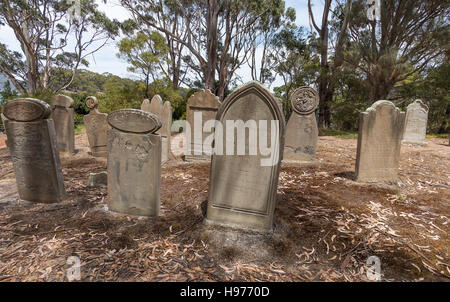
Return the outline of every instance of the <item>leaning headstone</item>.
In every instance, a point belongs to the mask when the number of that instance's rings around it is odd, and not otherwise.
[[[59,151],[73,153],[75,152],[74,118],[73,99],[67,96],[63,95],[56,95],[51,98],[52,107],[52,118],[54,121],[56,133],[56,137]]]
[[[97,173],[90,173],[88,181],[88,187],[95,188],[107,187],[107,172],[105,171]]]
[[[190,134],[186,132],[190,137],[186,139],[191,141],[187,147],[185,161],[209,160],[211,159],[212,149],[212,144],[203,144],[205,138],[211,135],[214,131],[205,131],[204,125],[211,120],[215,120],[218,108],[221,104],[218,97],[212,94],[210,90],[202,90],[192,95],[187,101],[186,118],[186,122],[190,129]]]
[[[96,97],[91,96],[86,99],[86,105],[90,110],[89,114],[84,116],[83,119],[91,151],[92,156],[97,157],[107,157],[107,133],[108,127],[107,118],[107,114],[98,112],[98,101]]]
[[[401,143],[404,128],[405,114],[391,102],[382,100],[375,103],[364,112],[360,114],[359,130],[356,163],[356,169],[357,181],[364,182],[378,182],[395,183],[398,179],[398,173]]]
[[[316,120],[315,111],[319,103],[319,97],[317,92],[313,88],[307,87],[301,87],[295,90],[291,98],[291,104],[293,111],[289,120],[286,128],[285,145],[283,159],[287,160],[304,161],[314,161],[317,147],[318,133],[317,121]]]
[[[416,100],[408,106],[406,111],[405,128],[403,136],[403,143],[410,143],[421,144],[425,143],[427,125],[428,115],[429,108],[420,100]]]
[[[5,122],[9,148],[13,164],[19,196],[24,200],[34,202],[50,203],[62,201],[65,197],[65,191],[59,153],[57,149],[56,137],[53,119],[47,119],[51,113],[51,107],[44,102],[36,99],[25,98],[13,100],[4,105],[4,114],[7,119]]]
[[[233,91],[220,106],[217,116],[217,127],[223,124],[223,132],[216,128],[214,147],[211,166],[210,183],[207,214],[206,222],[262,231],[270,231],[272,227],[283,146],[284,146],[283,137],[285,126],[284,118],[279,101],[263,86],[257,82],[250,82]]]
[[[152,113],[158,116],[162,123],[162,126],[156,133],[160,135],[162,140],[162,154],[161,156],[162,160],[162,164],[169,160],[169,154],[171,149],[170,145],[171,133],[172,113],[172,109],[171,105],[169,101],[163,103],[162,99],[159,95],[155,95],[149,103],[148,99],[144,100],[141,106],[141,110]]]
[[[109,114],[107,120],[111,127],[108,131],[108,155],[107,160],[108,182],[109,210],[126,214],[146,216],[159,216],[160,205],[161,159],[161,137],[155,133],[162,125],[158,117],[151,113],[134,109],[125,109],[115,111]]]

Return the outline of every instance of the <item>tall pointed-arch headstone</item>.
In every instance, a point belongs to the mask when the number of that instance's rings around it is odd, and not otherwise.
[[[250,82],[233,91],[220,106],[217,117],[216,133],[212,158],[207,216],[207,222],[236,226],[242,228],[254,229],[267,231],[272,228],[281,158],[284,143],[283,138],[285,123],[280,103],[266,88],[257,82]],[[244,127],[245,139],[240,142],[238,132],[235,127],[229,127],[233,125],[248,125]],[[219,123],[223,125],[223,136],[220,135]],[[271,147],[269,152],[261,147]],[[223,152],[219,149],[222,141]]]
[[[61,166],[57,145],[54,124],[52,119],[48,119],[51,113],[51,107],[46,103],[37,99],[25,98],[13,100],[4,105],[3,112],[6,118],[6,130],[8,141],[8,145],[12,159],[19,195],[21,199],[33,202],[50,203],[62,201],[65,197],[65,191]]]
[[[163,102],[162,98],[158,95],[155,95],[150,102],[147,99],[143,101],[141,106],[141,110],[152,113],[158,116],[162,123],[162,126],[156,133],[160,135],[162,140],[162,152],[161,156],[162,164],[169,160],[170,152],[171,149],[170,144],[171,135],[172,113],[172,108],[170,102],[168,101]]]

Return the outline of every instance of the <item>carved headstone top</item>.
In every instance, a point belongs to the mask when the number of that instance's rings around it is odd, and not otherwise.
[[[426,104],[424,104],[422,100],[418,99],[417,98],[414,102],[408,105],[407,110],[413,109],[418,110],[416,109],[421,109],[428,114],[429,108]]]
[[[218,109],[221,103],[218,97],[212,93],[209,89],[204,89],[206,90],[202,90],[195,93],[188,99],[187,103],[188,107],[210,108],[213,108]]]
[[[141,110],[148,112],[150,112],[150,101],[148,99],[144,99],[144,100],[141,105]]]
[[[87,107],[91,110],[93,109],[97,109],[98,107],[98,101],[96,97],[92,96],[89,96],[87,97],[85,102]]]
[[[59,94],[61,95],[57,95],[53,96],[52,95],[51,102],[53,106],[58,106],[62,107],[69,108],[73,107],[74,102],[73,99],[67,96],[63,95]]]
[[[153,133],[160,129],[162,125],[161,120],[154,114],[140,110],[134,109],[124,109],[111,112],[108,116],[107,120],[110,126],[114,128],[125,132],[138,133]]]
[[[319,97],[317,92],[312,88],[307,86],[303,86],[296,89],[293,94],[291,98],[291,104],[294,111],[299,114],[303,115],[307,115],[313,113],[319,105]]]
[[[31,98],[21,98],[10,101],[3,106],[3,113],[6,118],[13,121],[24,122],[29,122],[48,118],[51,113],[51,107],[46,103],[40,100]]]

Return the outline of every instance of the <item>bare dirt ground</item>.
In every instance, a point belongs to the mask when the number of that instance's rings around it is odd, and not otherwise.
[[[360,184],[353,181],[356,146],[356,140],[327,137],[319,137],[318,161],[314,164],[285,163],[282,168],[278,189],[278,201],[273,234],[260,234],[207,226],[203,222],[209,179],[209,163],[191,164],[173,160],[163,166],[161,190],[162,216],[154,218],[138,218],[112,213],[107,210],[107,190],[87,188],[88,173],[106,170],[106,160],[89,157],[86,136],[82,134],[76,137],[78,153],[72,157],[62,156],[63,174],[68,197],[63,203],[48,205],[31,203],[18,200],[10,156],[0,137],[0,281],[65,281],[69,266],[66,262],[71,255],[81,258],[81,281],[367,281],[367,258],[376,255],[381,261],[382,281],[448,281],[450,277],[450,259],[449,255],[450,149],[447,139],[429,139],[426,146],[407,145],[402,147],[400,174],[401,181],[397,186]],[[180,137],[174,136],[176,148],[181,146]]]

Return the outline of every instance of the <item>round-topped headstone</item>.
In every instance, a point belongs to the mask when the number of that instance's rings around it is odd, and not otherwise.
[[[291,104],[294,111],[299,114],[303,115],[307,115],[313,113],[319,105],[319,97],[317,92],[313,88],[306,86],[300,87],[295,90],[291,98]]]
[[[31,98],[19,98],[6,103],[3,107],[3,113],[6,118],[13,121],[25,122],[29,122],[47,118],[51,115],[51,107],[46,103],[40,100]]]
[[[73,107],[74,101],[72,98],[65,95],[59,94],[60,95],[56,95],[52,96],[51,101],[52,105],[55,106],[59,106],[69,108]]]
[[[140,110],[134,109],[123,109],[121,110],[114,111],[109,114],[107,120],[110,125],[114,128],[122,131],[134,133],[153,133],[160,129],[162,125],[161,120],[154,114]]]
[[[90,97],[87,97],[85,102],[87,107],[91,109],[97,108],[98,106],[98,102],[97,98],[93,96],[88,96]]]

